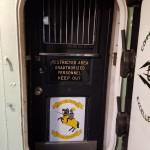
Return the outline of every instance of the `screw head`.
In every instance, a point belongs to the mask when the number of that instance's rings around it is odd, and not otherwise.
[[[39,87],[39,86],[35,88],[35,95],[39,96],[40,95],[41,95],[43,91],[41,87]]]

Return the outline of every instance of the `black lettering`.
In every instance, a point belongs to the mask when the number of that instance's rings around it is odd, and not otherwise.
[[[150,116],[148,116],[148,122],[150,122]]]

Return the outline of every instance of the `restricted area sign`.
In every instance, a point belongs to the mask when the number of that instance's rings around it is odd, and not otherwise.
[[[84,139],[84,133],[85,115],[85,104],[86,98],[84,97],[53,97],[51,98],[50,99],[50,132],[49,141],[83,141]]]
[[[91,63],[89,59],[51,59],[47,58],[47,77],[46,77],[48,82],[52,82],[69,81],[80,81],[87,82],[89,81],[90,69],[90,63]]]

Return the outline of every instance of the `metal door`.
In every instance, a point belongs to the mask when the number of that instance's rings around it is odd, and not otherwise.
[[[29,137],[29,145],[31,150],[66,149],[78,149],[101,150],[103,147],[103,136],[105,112],[105,101],[108,65],[109,49],[113,9],[113,0],[27,0],[25,7],[26,39],[27,70],[28,82],[28,115]],[[84,127],[83,140],[77,141],[70,141],[52,142],[49,137],[50,135],[50,125],[51,121],[50,114],[50,105],[52,98],[61,98],[63,97],[85,98],[85,108]]]

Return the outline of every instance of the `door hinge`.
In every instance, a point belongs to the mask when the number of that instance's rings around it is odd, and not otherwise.
[[[116,133],[118,137],[120,137],[124,135],[124,134],[128,134],[129,128],[129,117],[127,113],[125,112],[118,112],[116,120]]]
[[[123,78],[127,78],[132,77],[134,72],[135,62],[136,59],[134,58],[136,58],[134,50],[123,50],[121,59],[120,72],[120,76]]]
[[[141,4],[143,0],[126,0],[127,6],[130,7],[139,7]]]
[[[120,97],[117,97],[118,111],[116,121],[116,133],[118,137],[120,137],[126,134],[127,135],[129,131],[129,117],[128,113],[124,112],[121,112],[121,102]]]

